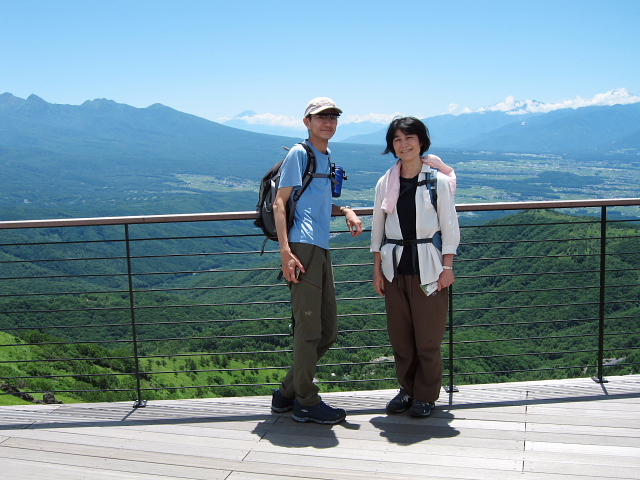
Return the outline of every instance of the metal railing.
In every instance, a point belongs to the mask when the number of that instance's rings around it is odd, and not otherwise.
[[[226,395],[266,394],[276,385],[291,361],[289,293],[277,276],[280,262],[277,248],[261,254],[262,236],[251,226],[252,212],[0,222],[0,376],[5,392],[28,396],[48,392],[68,401],[136,400],[136,406],[143,406],[147,399]],[[452,392],[461,384],[588,375],[603,383],[605,372],[637,373],[640,332],[638,328],[640,248],[638,218],[607,215],[625,208],[637,210],[640,199],[474,204],[459,205],[463,239],[456,261],[456,283],[450,293],[449,329],[443,346],[447,389]],[[386,333],[384,301],[376,295],[371,284],[372,261],[367,239],[354,239],[337,227],[331,242],[341,329],[338,341],[318,366],[318,380],[325,390],[389,388],[396,387],[392,351]],[[557,210],[595,209],[595,215],[565,215]],[[500,212],[494,221],[473,221],[478,213]],[[358,208],[357,213],[369,221],[371,208]],[[515,209],[519,215],[505,215]]]

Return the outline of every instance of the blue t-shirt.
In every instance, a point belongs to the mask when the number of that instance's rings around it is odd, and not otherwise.
[[[313,178],[309,185],[298,201],[294,217],[294,222],[289,234],[289,241],[292,242],[312,244],[329,250],[330,229],[332,206],[331,183],[330,178]],[[279,187],[295,187],[291,197],[302,186],[302,178],[308,162],[307,154],[303,147],[297,144],[289,151],[282,169]],[[326,154],[320,152],[309,142],[307,142],[315,153],[317,161],[316,173],[323,174],[330,174],[330,151]]]

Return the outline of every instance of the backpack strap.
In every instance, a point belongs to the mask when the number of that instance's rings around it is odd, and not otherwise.
[[[425,185],[428,189],[432,205],[437,213],[437,197],[438,199],[437,190],[437,170],[432,168],[432,172],[425,172],[426,178],[423,180],[418,182],[416,186],[421,186]],[[433,176],[430,174],[433,173]]]
[[[296,206],[299,199],[314,178],[329,178],[331,174],[320,174],[316,173],[317,167],[317,161],[316,156],[311,147],[305,142],[301,142],[300,145],[306,150],[308,161],[302,179],[302,186],[293,194],[289,210],[288,227],[289,231],[293,225]]]
[[[315,154],[310,146],[305,142],[301,142],[300,145],[304,148],[307,153],[308,160],[306,166],[305,171],[302,177],[302,185],[296,192],[293,196],[293,201],[297,202],[300,197],[308,187],[315,175],[316,177],[317,162]]]
[[[412,264],[415,266],[417,254],[417,244],[425,244],[432,243],[438,250],[442,251],[442,241],[441,232],[437,231],[431,238],[425,238],[409,240],[399,239],[386,239],[385,237],[383,244],[393,244],[392,257],[393,264],[394,278],[398,277],[397,276],[398,261],[397,254],[397,247],[400,246],[411,248],[412,258]]]

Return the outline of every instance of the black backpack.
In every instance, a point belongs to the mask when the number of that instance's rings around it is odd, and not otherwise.
[[[264,247],[269,239],[278,241],[273,206],[279,185],[282,168],[285,158],[274,165],[265,175],[262,180],[260,185],[258,202],[256,206],[258,217],[253,224],[261,229],[267,238],[263,244],[262,253],[264,252]],[[326,178],[332,177],[330,174],[316,174],[317,162],[316,157],[311,148],[307,143],[301,141],[300,145],[304,148],[307,153],[308,160],[302,180],[302,185],[294,194],[288,203],[287,208],[288,230],[292,227],[294,219],[296,205],[299,199],[309,185],[313,178],[319,177]]]

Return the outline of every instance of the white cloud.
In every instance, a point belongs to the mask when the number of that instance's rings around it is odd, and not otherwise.
[[[474,111],[476,112],[499,111],[511,114],[540,113],[545,113],[556,110],[569,108],[573,109],[590,106],[607,106],[619,104],[630,104],[640,102],[640,96],[631,93],[625,88],[618,88],[607,92],[598,94],[590,99],[585,99],[579,96],[574,99],[567,100],[557,103],[547,104],[533,100],[519,101],[510,95],[503,101],[489,107],[484,107]],[[473,111],[465,107],[461,113],[470,113]]]
[[[567,100],[561,103],[544,105],[551,109],[547,111],[563,108],[577,108],[589,106],[602,106],[622,104],[630,104],[640,102],[640,96],[631,93],[625,88],[620,88],[596,95],[591,99],[584,99],[578,95],[575,100]]]
[[[570,108],[574,109],[589,106],[599,106],[636,103],[640,102],[640,96],[631,93],[625,88],[618,88],[604,93],[598,94],[588,100],[578,96],[574,99],[567,100],[557,103],[547,104],[533,100],[516,100],[514,96],[510,95],[500,102],[492,106],[473,110],[467,107],[462,107],[456,103],[449,104],[447,113],[456,114],[464,114],[478,112],[486,112],[499,111],[514,115],[529,113],[545,113],[556,110]],[[268,113],[262,114],[255,114],[252,112],[232,118],[242,120],[249,124],[253,124],[284,127],[298,129],[304,132],[305,128],[301,118],[290,117],[282,115],[276,115]],[[344,115],[340,117],[340,124],[346,124],[368,122],[388,125],[392,119],[403,114],[397,112],[392,114],[372,113],[364,115]],[[220,123],[231,120],[228,116],[215,120]]]
[[[234,117],[223,117],[215,119],[219,123],[223,123],[229,120],[240,120],[244,121],[248,124],[254,124],[274,126],[279,126],[291,128],[296,128],[302,130],[306,129],[301,118],[290,117],[281,115],[276,115],[268,113],[264,114],[251,114],[245,115],[241,115]],[[400,113],[388,114],[381,114],[371,113],[366,115],[344,115],[340,117],[340,124],[344,124],[368,122],[383,124],[387,124]]]
[[[304,131],[306,128],[300,118],[290,117],[282,115],[276,115],[267,113],[265,114],[256,114],[239,116],[233,117],[233,119],[246,121],[247,124],[253,124],[275,126],[279,126],[291,128],[296,128]],[[223,117],[215,120],[219,123],[224,123],[224,122],[232,119],[228,117]]]
[[[356,123],[367,122],[383,124],[387,124],[391,122],[395,117],[401,115],[401,114],[397,112],[393,114],[382,114],[372,113],[365,115],[344,115],[340,117],[340,123],[343,124]]]

